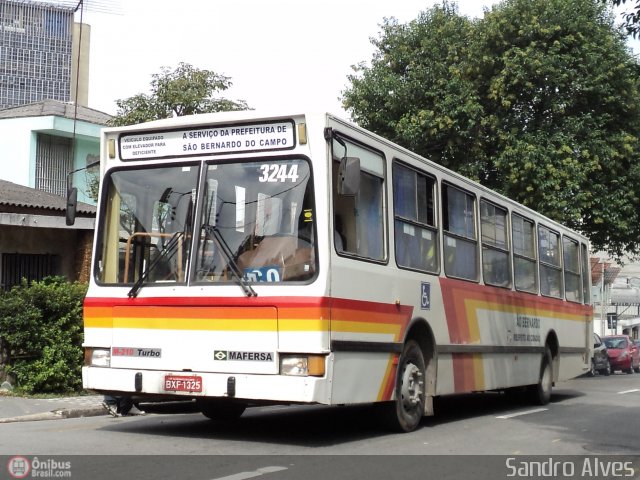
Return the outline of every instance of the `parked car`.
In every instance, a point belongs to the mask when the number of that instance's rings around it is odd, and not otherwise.
[[[606,346],[598,334],[594,332],[593,335],[593,348],[590,369],[588,374],[593,377],[596,373],[603,374],[607,376],[611,374],[611,368]]]
[[[633,373],[634,370],[640,373],[640,351],[637,346],[628,335],[613,335],[602,337],[606,346],[612,371],[621,370],[627,373]]]

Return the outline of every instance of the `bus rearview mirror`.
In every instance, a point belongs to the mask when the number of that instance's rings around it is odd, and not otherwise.
[[[360,185],[360,159],[357,157],[343,157],[340,162],[338,173],[338,194],[343,195],[355,195],[358,193]]]
[[[67,196],[66,215],[66,225],[69,226],[74,225],[75,221],[76,214],[77,200],[77,188],[73,187],[68,190]]]

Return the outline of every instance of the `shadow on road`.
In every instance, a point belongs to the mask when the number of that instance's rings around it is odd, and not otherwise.
[[[245,442],[253,442],[291,445],[310,448],[331,446],[393,434],[382,427],[377,417],[378,409],[374,406],[351,406],[331,407],[323,406],[257,407],[249,408],[240,419],[230,422],[211,421],[198,413],[194,402],[172,402],[172,404],[144,404],[140,406],[149,413],[168,414],[159,423],[155,417],[142,417],[133,421],[109,425],[105,429],[150,435],[223,440]],[[486,415],[497,415],[533,407],[531,404],[501,393],[476,393],[478,394],[455,395],[437,398],[435,404],[436,416],[423,419],[421,428],[428,428]],[[572,390],[560,390],[552,395],[552,403],[559,403],[583,394]],[[194,415],[176,415],[190,413]]]

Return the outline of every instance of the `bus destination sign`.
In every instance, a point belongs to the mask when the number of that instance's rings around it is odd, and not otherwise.
[[[294,126],[292,120],[283,122],[225,126],[216,126],[192,129],[124,134],[119,138],[120,156],[121,160],[138,160],[154,158],[175,157],[198,155],[290,149],[295,147]]]

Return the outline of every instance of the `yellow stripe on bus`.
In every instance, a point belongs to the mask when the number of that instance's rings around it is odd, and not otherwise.
[[[86,328],[120,328],[143,329],[178,330],[193,330],[256,331],[329,331],[329,319],[283,319],[279,320],[271,319],[235,319],[181,318],[154,318],[120,317],[111,318],[107,317],[85,317],[84,323]],[[396,340],[401,330],[401,325],[393,324],[369,323],[345,321],[331,321],[331,331],[338,332],[371,333],[376,334],[392,334]]]
[[[401,326],[397,324],[369,323],[347,321],[341,320],[333,320],[331,323],[331,330],[334,332],[344,332],[367,333],[374,333],[393,334],[396,338],[400,331]]]
[[[484,363],[482,354],[473,354],[473,362],[474,378],[474,382],[476,390],[481,391],[485,389]]]
[[[465,306],[468,311],[476,312],[479,310],[484,310],[505,313],[518,314],[539,317],[573,321],[584,322],[586,317],[582,314],[576,314],[555,310],[515,305],[516,304],[502,304],[483,300],[469,299],[465,299]]]
[[[280,320],[270,319],[228,319],[188,318],[152,318],[118,317],[114,318],[104,317],[85,317],[84,324],[86,328],[119,328],[142,329],[171,330],[211,330],[234,331],[249,331],[253,330],[260,331],[306,331],[313,332],[329,330],[329,319],[323,319],[284,319]]]

